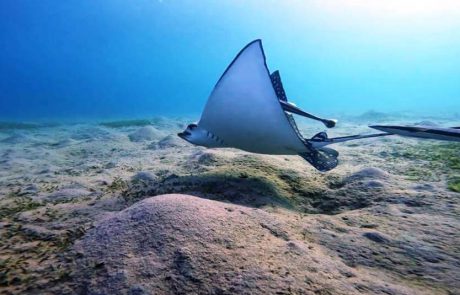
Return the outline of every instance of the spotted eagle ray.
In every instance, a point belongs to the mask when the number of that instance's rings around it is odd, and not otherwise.
[[[321,132],[309,139],[304,138],[297,127],[293,114],[322,122],[326,127],[331,128],[336,125],[336,120],[326,119],[307,113],[288,101],[278,70],[270,74],[267,66],[261,40],[255,40],[242,49],[226,69],[211,92],[199,122],[190,124],[178,136],[193,144],[211,148],[220,148],[231,147],[255,153],[282,155],[299,155],[320,171],[328,171],[336,167],[338,163],[338,151],[324,146],[335,143],[358,139],[391,135],[386,133],[328,138],[327,132]]]

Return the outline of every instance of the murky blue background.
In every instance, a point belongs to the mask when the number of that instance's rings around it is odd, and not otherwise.
[[[417,0],[351,1],[213,1],[169,0],[160,1],[40,0],[2,0],[0,4],[0,120],[68,119],[141,117],[159,115],[199,114],[214,84],[228,64],[242,47],[254,39],[262,38],[270,70],[280,69],[289,99],[307,110],[326,116],[330,113],[357,113],[372,109],[378,111],[415,111],[435,114],[460,111],[460,3],[456,1]]]

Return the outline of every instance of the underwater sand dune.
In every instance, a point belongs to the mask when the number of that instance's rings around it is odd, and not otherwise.
[[[133,292],[141,294],[315,294],[327,292],[337,294],[348,294],[357,293],[357,287],[362,286],[362,293],[375,294],[410,294],[414,291],[402,286],[375,277],[357,277],[357,271],[341,262],[328,256],[318,244],[303,240],[299,232],[289,224],[290,218],[280,215],[272,215],[262,210],[222,203],[185,195],[163,195],[146,199],[119,213],[102,221],[76,244],[75,248],[81,258],[77,263],[80,267],[78,274],[82,292],[88,294],[123,294]],[[418,294],[429,294],[420,288]],[[91,270],[93,265],[97,265],[97,271]]]

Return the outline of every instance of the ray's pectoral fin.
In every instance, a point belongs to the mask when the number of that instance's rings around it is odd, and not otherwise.
[[[298,154],[303,158],[319,171],[324,172],[334,169],[338,164],[338,157],[339,153],[334,149],[328,148],[322,147],[324,148],[312,148],[307,152]]]

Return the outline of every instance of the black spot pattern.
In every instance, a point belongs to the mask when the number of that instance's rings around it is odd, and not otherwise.
[[[321,148],[317,149],[310,147],[309,151],[299,154],[303,158],[307,161],[314,167],[320,171],[325,172],[330,170],[334,168],[338,165],[338,157],[339,153],[335,150],[328,148]]]
[[[310,163],[314,167],[320,171],[325,172],[330,170],[334,168],[338,165],[338,152],[332,149],[328,148],[322,148],[316,149],[305,139],[303,137],[299,130],[293,117],[291,114],[285,112],[287,118],[289,122],[299,138],[304,144],[307,150],[299,155]],[[277,96],[280,101],[287,101],[287,97],[282,84],[280,76],[279,71],[274,71],[270,76],[273,87],[275,92]],[[316,135],[319,139],[320,136],[322,140],[327,139],[327,133],[320,133]]]
[[[287,97],[285,92],[283,86],[280,76],[279,71],[274,71],[270,76],[273,87],[277,96],[279,100],[286,101],[287,103]]]
[[[221,145],[224,145],[224,141],[216,135],[215,135],[212,133],[208,131],[207,132],[207,137],[213,139],[213,140]]]

